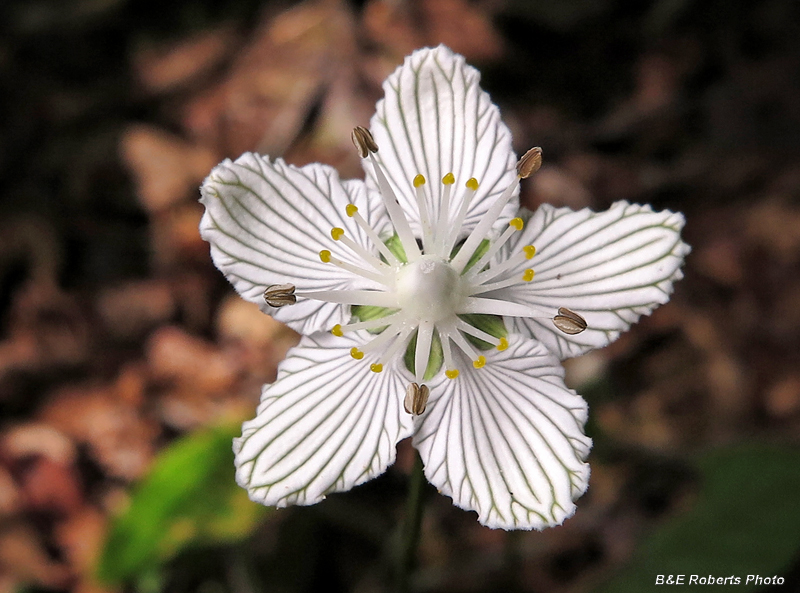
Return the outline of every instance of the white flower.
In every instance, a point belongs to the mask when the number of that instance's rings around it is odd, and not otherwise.
[[[244,424],[242,437],[235,441],[237,479],[253,499],[267,505],[314,504],[331,492],[346,490],[381,473],[394,461],[396,442],[410,435],[423,460],[427,479],[460,507],[477,511],[481,524],[509,529],[532,529],[559,524],[574,512],[576,499],[587,489],[590,440],[582,433],[588,412],[585,401],[564,385],[560,360],[610,343],[640,317],[667,301],[688,248],[679,238],[683,216],[618,201],[607,213],[541,207],[536,213],[519,212],[518,183],[538,168],[541,153],[535,148],[517,162],[499,112],[479,86],[479,73],[445,47],[417,50],[388,78],[369,131],[357,128],[354,135],[368,179],[341,182],[332,168],[316,163],[299,168],[252,153],[218,165],[201,188],[206,211],[200,227],[215,262],[243,297],[305,335],[280,366],[276,382],[265,387],[256,417]]]

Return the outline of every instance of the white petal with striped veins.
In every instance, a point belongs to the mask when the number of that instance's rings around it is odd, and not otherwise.
[[[587,209],[579,211],[543,205],[531,216],[524,229],[505,246],[499,257],[503,259],[531,244],[536,247],[536,255],[498,278],[513,277],[529,267],[536,271],[532,281],[481,295],[507,300],[524,305],[544,307],[555,315],[559,307],[566,307],[585,318],[589,328],[574,336],[558,331],[550,319],[508,318],[510,328],[540,341],[562,359],[580,355],[590,350],[608,345],[643,315],[648,315],[659,305],[668,302],[674,283],[682,277],[681,266],[691,248],[680,240],[680,232],[684,224],[683,214],[667,211],[655,212],[649,207],[620,201],[613,204],[609,210],[597,213]]]
[[[327,333],[304,337],[281,364],[276,382],[264,388],[256,418],[244,423],[242,436],[234,441],[237,483],[247,489],[251,499],[265,505],[283,507],[291,504],[310,505],[323,500],[328,493],[348,490],[382,473],[394,462],[397,442],[411,434],[412,418],[403,410],[403,400],[410,375],[399,368],[395,362],[387,364],[381,373],[372,373],[368,354],[360,361],[349,356],[350,348],[363,346],[369,335],[351,334],[338,338]]]
[[[506,351],[488,353],[485,367],[476,370],[464,359],[460,376],[454,380],[441,380],[430,386],[431,393],[426,412],[418,419],[413,443],[421,454],[427,479],[462,508],[476,511],[482,524],[493,528],[516,529],[538,529],[559,524],[575,512],[574,502],[588,488],[589,466],[585,463],[592,441],[582,433],[587,416],[587,402],[563,384],[563,371],[557,359],[536,341],[512,334]]]
[[[341,260],[358,265],[364,265],[348,248],[332,239],[330,232],[333,227],[343,228],[348,237],[372,252],[377,253],[369,238],[345,212],[346,204],[353,203],[377,231],[388,234],[389,221],[378,198],[373,200],[362,181],[341,182],[335,170],[327,165],[313,164],[298,168],[287,164],[280,159],[272,162],[266,157],[247,152],[234,162],[227,160],[216,167],[203,184],[201,202],[207,207],[200,226],[202,237],[210,243],[212,259],[244,299],[259,304],[262,310],[301,333],[326,330],[349,319],[349,311],[342,305],[298,298],[297,304],[274,309],[265,303],[262,296],[266,286],[288,283],[307,291],[376,288],[374,283],[320,260],[319,251],[327,249]]]
[[[424,188],[432,220],[438,220],[443,187],[441,180],[446,174],[453,173],[455,179],[449,212],[451,221],[461,204],[466,182],[473,176],[481,184],[470,204],[460,236],[464,236],[472,229],[498,196],[516,180],[516,158],[512,149],[510,132],[500,118],[499,111],[479,85],[480,72],[466,64],[464,58],[443,46],[416,50],[384,83],[385,98],[379,101],[370,128],[379,149],[376,157],[384,166],[391,185],[415,232],[419,234],[421,230],[413,180],[418,173],[428,180]],[[496,227],[501,227],[514,217],[520,203],[515,196],[504,209]],[[377,188],[372,167],[365,161],[368,186]]]

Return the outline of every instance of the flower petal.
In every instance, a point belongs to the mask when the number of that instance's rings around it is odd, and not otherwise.
[[[462,508],[476,511],[482,524],[493,528],[516,529],[538,529],[559,524],[575,512],[574,500],[587,490],[589,467],[585,462],[592,441],[582,433],[588,412],[586,402],[563,384],[563,371],[558,360],[539,343],[514,334],[506,351],[489,354],[485,367],[476,370],[467,362],[458,378],[432,385],[427,410],[418,420],[414,442],[423,460],[427,479]]]
[[[481,184],[468,209],[462,236],[472,229],[494,201],[516,178],[516,157],[512,149],[510,132],[500,119],[499,111],[479,85],[480,73],[466,64],[464,58],[443,46],[416,50],[384,83],[385,98],[378,102],[371,124],[371,130],[379,149],[376,156],[385,168],[390,182],[415,232],[421,233],[420,221],[413,180],[417,174],[422,174],[428,181],[424,188],[427,196],[428,209],[434,221],[438,219],[443,188],[441,181],[446,174],[453,173],[456,181],[450,211],[451,218],[460,206],[464,192],[464,184],[473,176]],[[514,216],[518,206],[518,198],[514,197],[503,211],[499,224],[504,225]],[[368,186],[378,189],[372,167],[365,161]]]
[[[682,278],[681,265],[691,248],[680,240],[680,232],[685,222],[682,214],[669,211],[655,212],[648,206],[615,202],[608,211],[596,213],[588,209],[579,211],[543,205],[533,214],[522,233],[510,241],[499,258],[505,259],[528,245],[534,245],[537,251],[533,259],[505,273],[502,277],[511,277],[531,266],[536,272],[532,281],[482,295],[525,305],[544,307],[555,315],[559,307],[566,307],[585,318],[588,328],[580,334],[568,335],[556,329],[551,319],[509,318],[512,329],[539,340],[562,359],[580,355],[592,349],[605,346],[614,340],[642,315],[649,315],[658,305],[668,302],[674,282]]]
[[[243,436],[234,440],[237,483],[248,490],[250,498],[265,505],[282,507],[290,504],[309,505],[321,501],[328,493],[347,490],[384,472],[395,459],[395,444],[411,434],[411,418],[403,409],[402,402],[408,382],[393,362],[381,373],[373,373],[366,359],[355,361],[349,354],[351,348],[364,345],[363,336],[349,334],[337,338],[327,333],[304,337],[281,364],[276,382],[264,388],[256,418],[243,423]]]
[[[371,199],[363,183],[359,181],[340,182],[335,170],[325,165],[313,164],[298,168],[287,164],[280,159],[272,162],[266,157],[247,152],[234,162],[227,160],[216,167],[203,184],[201,202],[207,207],[200,226],[202,237],[211,244],[211,255],[215,263],[244,299],[259,304],[262,310],[303,334],[328,329],[349,319],[349,313],[342,305],[302,299],[295,304],[277,309],[265,304],[262,292],[270,285],[290,283],[300,290],[320,290],[372,288],[374,284],[334,265],[320,262],[319,251],[328,248],[341,260],[364,267],[362,261],[343,245],[335,243],[330,234],[332,228],[339,227],[358,244],[375,253],[374,247],[367,236],[345,212],[346,205],[353,203],[378,232],[386,231],[389,221],[378,199]]]

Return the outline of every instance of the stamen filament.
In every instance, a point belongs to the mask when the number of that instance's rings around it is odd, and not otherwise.
[[[422,242],[424,250],[428,250],[432,248],[433,244],[433,232],[424,192],[424,186],[426,182],[425,177],[419,174],[413,179],[413,184],[415,188],[418,207],[422,229]]]
[[[440,331],[441,345],[442,343],[444,362],[446,376],[451,379],[456,378],[459,374],[454,362],[449,337],[441,332]]]
[[[386,316],[349,324],[337,326],[334,329],[338,328],[338,332],[334,335],[340,335],[347,332],[361,330],[370,330],[390,325],[403,316],[402,312],[398,312]]]
[[[472,200],[475,195],[478,185],[476,179],[472,178],[467,183],[467,188],[463,195],[462,202],[456,217],[451,226],[448,237],[444,244],[443,253],[448,254],[451,252],[465,219],[467,211]]]
[[[524,271],[521,275],[518,274],[509,278],[497,282],[476,286],[470,289],[469,295],[481,294],[519,284],[530,282],[534,276],[534,271],[529,268]]]
[[[446,257],[447,253],[444,249],[445,242],[450,230],[448,222],[449,216],[451,191],[454,180],[452,173],[448,173],[442,180],[444,187],[441,199],[440,208],[435,235],[434,252],[442,257]]]
[[[553,313],[544,308],[539,306],[530,306],[503,300],[479,297],[466,297],[462,306],[457,312],[459,314],[468,314],[475,313],[505,316],[552,319]]]
[[[296,292],[296,296],[316,300],[327,302],[354,305],[361,305],[382,307],[389,308],[395,308],[399,307],[397,298],[395,294],[381,291],[363,290],[331,290],[327,291],[320,291]]]
[[[461,319],[457,318],[456,323],[456,327],[461,331],[495,346],[496,348],[501,343],[499,339],[467,323]]]
[[[478,275],[485,266],[499,250],[518,229],[514,226],[509,225],[509,226],[497,240],[493,243],[489,249],[472,267],[467,274],[467,278],[472,278]]]
[[[340,234],[337,240],[348,246],[351,250],[376,269],[382,272],[387,271],[388,265],[348,237],[344,234]]]
[[[388,248],[380,238],[376,232],[356,210],[352,210],[347,212],[368,236],[380,252],[392,266],[399,266],[400,262],[392,252]]]
[[[392,275],[374,273],[334,257],[330,257],[329,262],[356,275],[372,280],[378,283],[391,288],[394,286],[394,276]]]
[[[402,348],[406,346],[407,340],[414,328],[412,327],[408,327],[401,331],[399,335],[395,340],[385,351],[381,356],[378,363],[382,366],[397,355]]]
[[[478,354],[470,343],[466,340],[461,332],[452,325],[447,330],[448,337],[453,340],[456,345],[466,354],[469,359],[474,361],[478,359]]]
[[[389,327],[376,337],[360,348],[362,351],[366,353],[377,349],[381,347],[403,331],[405,324],[403,320],[390,325]]]
[[[467,238],[464,244],[459,252],[451,262],[451,264],[458,273],[462,272],[465,266],[480,243],[485,237],[488,232],[499,217],[502,211],[519,185],[519,178],[516,178],[514,182],[507,188],[483,216],[479,222]]]
[[[525,250],[523,250],[498,265],[479,273],[474,277],[473,284],[479,285],[495,277],[508,270],[520,265],[529,259],[528,254]],[[473,269],[477,268],[477,265],[476,265]]]
[[[372,153],[370,153],[369,157],[373,165],[375,173],[380,189],[380,193],[394,227],[403,246],[406,254],[410,261],[416,260],[421,254],[408,222],[402,209],[383,171]]]
[[[429,362],[434,325],[432,321],[421,321],[418,330],[415,354],[415,375],[419,383],[423,380]]]

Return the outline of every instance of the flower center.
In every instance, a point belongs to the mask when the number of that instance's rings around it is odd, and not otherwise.
[[[408,318],[417,321],[437,322],[455,315],[462,299],[459,275],[447,261],[437,255],[422,255],[419,259],[404,266],[397,272],[396,289],[398,304]]]

